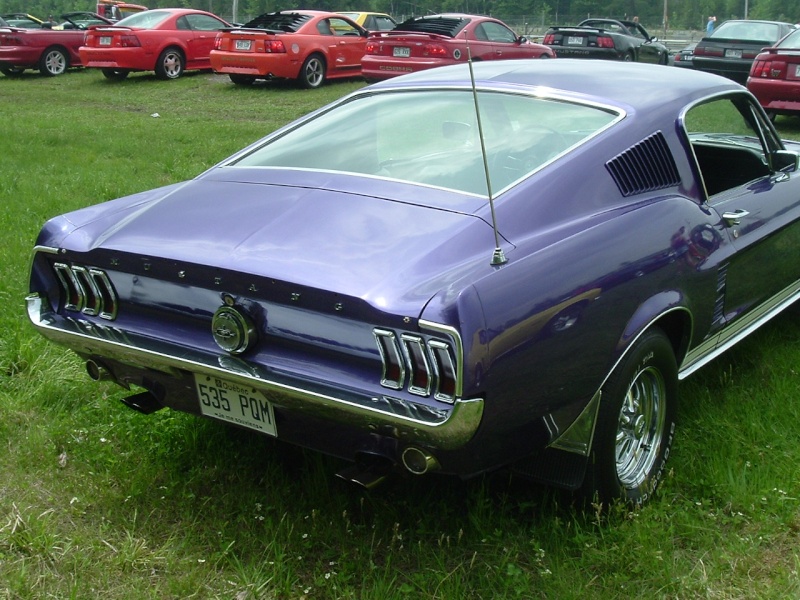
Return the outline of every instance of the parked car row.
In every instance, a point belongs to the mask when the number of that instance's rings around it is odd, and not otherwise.
[[[708,72],[724,76],[745,85],[752,92],[772,120],[778,115],[800,115],[800,29],[794,24],[783,22],[751,20],[731,20],[723,23],[712,34],[685,48],[675,55],[674,62],[676,66]]]

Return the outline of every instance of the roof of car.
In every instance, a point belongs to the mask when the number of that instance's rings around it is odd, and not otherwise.
[[[680,99],[699,98],[710,94],[745,90],[742,86],[728,79],[705,72],[635,63],[573,59],[551,60],[513,60],[476,62],[473,66],[477,86],[505,87],[509,89],[551,90],[600,102],[629,107],[643,111]],[[462,85],[470,81],[468,65],[463,64],[422,71],[390,79],[374,85],[375,89],[401,86]]]

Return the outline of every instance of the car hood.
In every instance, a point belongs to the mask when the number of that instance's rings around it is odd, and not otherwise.
[[[159,258],[184,270],[200,264],[215,270],[240,272],[365,300],[385,310],[418,312],[432,295],[453,283],[474,267],[488,268],[494,242],[492,226],[473,215],[362,194],[310,187],[201,179],[70,213],[50,223],[40,238],[40,244],[66,248],[71,251],[137,255],[157,262]]]

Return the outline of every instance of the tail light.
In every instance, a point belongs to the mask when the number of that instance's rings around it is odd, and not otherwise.
[[[441,44],[435,43],[432,43],[424,45],[422,55],[428,57],[443,58],[447,56],[447,50],[445,46]]]
[[[380,385],[397,390],[407,387],[409,393],[425,397],[433,396],[437,400],[449,403],[454,402],[459,390],[458,379],[459,375],[451,344],[438,339],[426,339],[418,335],[405,333],[398,336],[392,331],[375,328],[374,333],[381,357],[383,368]]]
[[[615,47],[614,42],[612,38],[608,36],[597,36],[597,47],[602,48],[608,48],[612,49]]]
[[[775,79],[785,79],[787,72],[787,64],[785,61],[771,60],[757,60],[753,66],[751,76],[753,77]]]
[[[0,35],[0,46],[4,45],[9,46],[27,46],[24,36],[13,34],[6,34],[4,35]]]
[[[213,48],[215,50],[220,50],[221,48],[222,36],[221,34],[217,34],[214,41]]]
[[[543,40],[543,44],[548,45],[553,45],[555,42],[555,35],[551,33],[544,36]]]
[[[367,42],[365,49],[365,54],[375,55],[379,54],[379,44],[375,42]]]
[[[141,45],[140,41],[135,35],[131,34],[126,34],[121,36],[120,35],[119,46],[122,47],[140,47]]]
[[[264,53],[286,53],[285,43],[281,40],[266,40],[264,44]]]

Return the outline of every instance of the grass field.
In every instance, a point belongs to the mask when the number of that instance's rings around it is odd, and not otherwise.
[[[47,218],[72,209],[193,176],[280,125],[362,85],[357,82],[335,83],[310,92],[277,83],[240,90],[218,75],[198,74],[163,83],[144,73],[114,84],[91,70],[50,79],[31,74],[15,79],[0,77],[0,249],[0,566],[0,599],[167,598],[295,599],[628,598],[780,599],[800,597],[800,309],[792,309],[682,384],[679,424],[669,474],[659,496],[643,510],[601,515],[577,511],[562,494],[499,474],[464,482],[443,477],[397,478],[369,493],[333,478],[343,463],[216,423],[165,410],[146,417],[123,407],[117,387],[89,381],[78,358],[35,335],[24,314],[29,255],[39,228]],[[800,138],[800,119],[778,118],[784,137]]]

